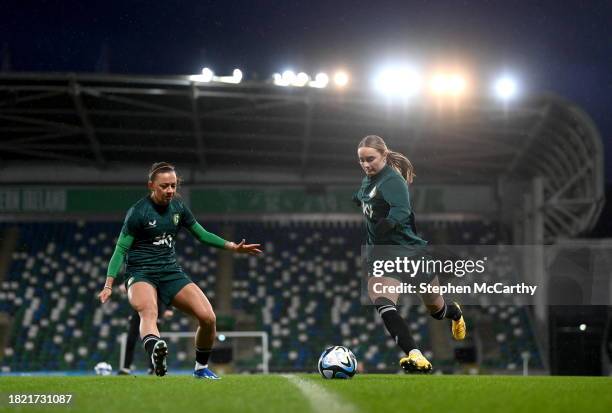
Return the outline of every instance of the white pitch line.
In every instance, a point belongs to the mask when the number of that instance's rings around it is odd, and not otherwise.
[[[288,374],[286,375],[281,375],[296,386],[310,403],[313,412],[322,413],[336,412],[341,413],[358,413],[358,408],[354,405],[344,400],[339,396],[334,394],[323,387],[309,380],[306,380],[294,375]]]

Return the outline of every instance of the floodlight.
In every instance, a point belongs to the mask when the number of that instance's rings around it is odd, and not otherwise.
[[[459,96],[465,92],[467,85],[466,79],[462,75],[456,74],[438,73],[433,76],[430,81],[430,90],[436,95]]]
[[[456,74],[449,77],[448,86],[449,94],[457,96],[461,94],[465,91],[466,87],[466,82],[465,78]]]
[[[209,82],[213,80],[214,74],[214,73],[210,68],[206,67],[202,69],[202,74],[201,81],[205,82]]]
[[[195,82],[202,82],[206,83],[211,82],[214,78],[214,74],[212,70],[206,67],[204,69],[203,67],[201,74],[195,75],[191,75],[189,76],[189,80]]]
[[[310,81],[309,84],[310,87],[319,88],[324,88],[328,85],[329,81],[329,76],[325,73],[321,72],[316,75],[313,81]]]
[[[334,75],[334,84],[339,87],[345,87],[349,82],[349,76],[347,72],[343,71],[337,71]]]
[[[236,83],[240,83],[243,78],[243,74],[241,70],[237,68],[233,70],[232,75],[232,76],[236,82]]]
[[[375,79],[374,83],[377,90],[390,97],[401,97],[406,98],[415,95],[420,89],[420,77],[416,71],[409,67],[396,67],[383,70]]]
[[[295,80],[296,76],[294,72],[290,70],[287,70],[282,73],[282,80],[285,85],[292,85]]]
[[[282,76],[280,73],[274,73],[272,77],[273,79],[273,83],[278,86],[286,86],[283,81]]]
[[[302,87],[306,85],[309,81],[310,80],[309,76],[305,73],[303,72],[299,72],[294,78],[292,84],[293,86]]]
[[[496,93],[499,98],[506,100],[513,98],[516,94],[518,88],[515,80],[507,76],[503,76],[496,81],[494,87]]]
[[[213,77],[213,80],[225,83],[236,84],[240,83],[242,79],[243,75],[241,70],[237,68],[232,71],[232,76],[227,76]]]

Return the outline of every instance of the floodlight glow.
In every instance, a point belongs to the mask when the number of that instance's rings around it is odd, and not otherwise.
[[[195,82],[201,82],[206,83],[210,82],[215,79],[214,78],[214,74],[212,70],[206,67],[204,69],[203,67],[201,74],[195,75],[191,75],[189,76],[189,80]]]
[[[225,83],[236,84],[240,83],[242,79],[243,75],[241,70],[239,69],[234,69],[232,76],[213,77],[213,80]]]
[[[285,85],[292,85],[295,80],[296,76],[294,72],[290,70],[287,70],[282,73],[282,80]]]
[[[329,81],[329,76],[325,73],[318,73],[315,78],[315,80],[319,83],[326,85]]]
[[[449,93],[453,95],[457,95],[461,94],[465,91],[466,87],[466,81],[462,76],[458,75],[451,75],[449,79]]]
[[[446,75],[438,74],[433,76],[430,82],[430,87],[433,93],[436,94],[442,94],[445,92],[447,83],[447,79]]]
[[[505,100],[510,99],[516,95],[517,91],[517,85],[515,81],[510,77],[504,76],[496,81],[494,88],[496,93],[498,97]]]
[[[279,73],[274,73],[272,77],[273,79],[273,83],[278,86],[286,86],[288,85],[283,82],[282,75]]]
[[[296,76],[294,72],[290,70],[285,70],[282,74],[278,73],[274,73],[273,76],[273,83],[278,86],[289,86],[293,84],[294,81],[295,83]]]
[[[232,76],[236,82],[236,83],[240,83],[243,77],[243,74],[241,70],[237,68],[232,72]]]
[[[306,85],[309,81],[310,80],[309,76],[305,73],[303,72],[299,72],[294,78],[292,84],[293,86],[302,87]]]
[[[587,325],[585,324],[580,324],[579,326],[579,330],[582,331],[586,331],[587,327]]]
[[[349,74],[343,71],[337,71],[334,75],[334,84],[339,87],[345,87],[349,82]]]
[[[374,83],[377,90],[390,97],[402,97],[406,98],[415,95],[420,89],[421,78],[416,71],[410,68],[405,67],[403,68],[392,68],[382,71],[376,78]]]
[[[202,80],[200,81],[207,82],[208,82],[212,81],[214,76],[214,72],[210,69],[207,67],[206,67],[202,69]]]
[[[309,86],[311,87],[318,88],[324,88],[328,85],[329,81],[329,76],[325,73],[321,72],[316,75],[314,80],[309,82]]]
[[[432,76],[430,83],[430,90],[436,95],[446,95],[457,96],[462,94],[466,91],[467,83],[463,76],[456,74],[450,74],[440,73]]]

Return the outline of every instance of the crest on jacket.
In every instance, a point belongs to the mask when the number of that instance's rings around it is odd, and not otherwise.
[[[377,192],[377,188],[375,185],[374,187],[370,192],[368,195],[370,198],[371,199],[375,197]]]

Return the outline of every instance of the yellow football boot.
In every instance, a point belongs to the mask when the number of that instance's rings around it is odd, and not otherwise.
[[[465,321],[463,315],[461,315],[460,319],[456,321],[452,319],[451,331],[454,339],[459,341],[464,340],[467,334],[467,329]],[[458,303],[454,302],[451,305],[455,305],[461,313],[461,309]]]
[[[400,359],[400,366],[408,373],[430,373],[432,370],[432,365],[424,356],[419,350],[415,349],[410,351],[409,355]]]

